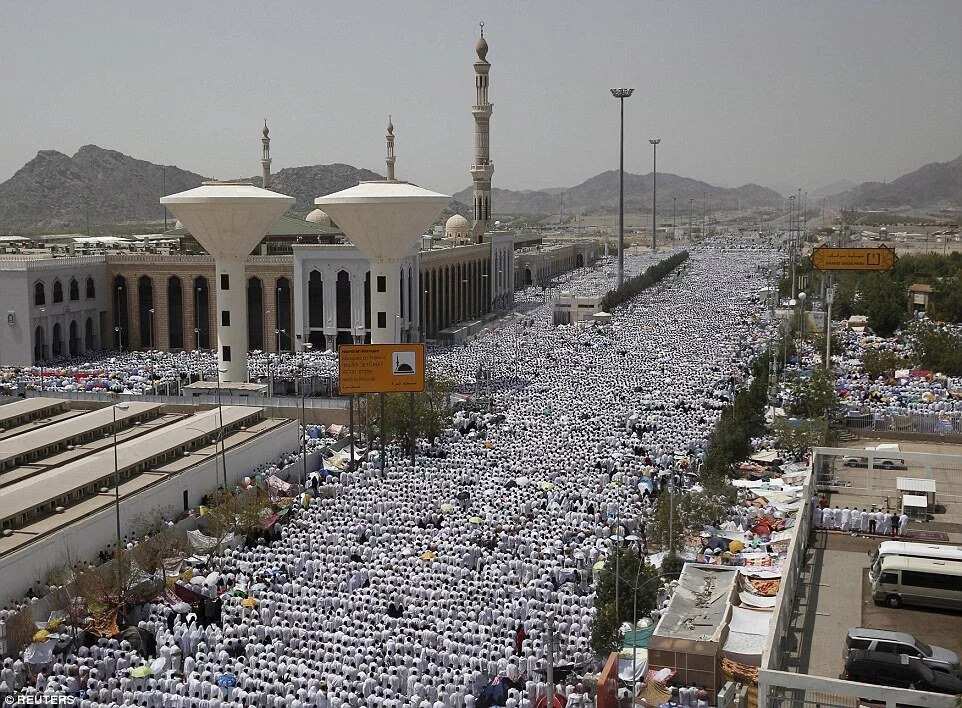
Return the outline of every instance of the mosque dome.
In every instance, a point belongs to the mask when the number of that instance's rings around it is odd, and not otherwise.
[[[445,237],[449,238],[456,237],[463,237],[468,235],[470,231],[470,225],[467,219],[463,216],[459,214],[454,214],[445,222]]]
[[[331,219],[327,213],[320,209],[313,209],[305,218],[306,221],[313,223],[329,226],[332,224]]]

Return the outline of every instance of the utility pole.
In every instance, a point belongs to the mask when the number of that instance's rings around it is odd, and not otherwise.
[[[693,241],[693,221],[692,223],[693,215],[693,205],[694,199],[690,197],[689,202],[688,236],[689,246]]]
[[[652,253],[656,252],[657,248],[657,241],[656,237],[657,231],[657,219],[656,215],[657,209],[657,146],[660,142],[660,139],[650,139],[649,142],[653,147],[653,191],[652,214]]]
[[[672,232],[671,239],[674,244],[676,233],[676,205],[677,197],[673,195],[673,201],[672,224]]]
[[[549,613],[546,623],[547,639],[546,655],[547,691],[547,699],[546,704],[547,708],[554,708],[554,683],[553,660],[554,628],[554,622],[555,618],[554,613]]]
[[[624,281],[624,99],[631,96],[634,89],[628,88],[613,88],[610,93],[620,101],[620,129],[619,152],[620,156],[619,177],[619,229],[617,283],[618,288],[622,288]]]

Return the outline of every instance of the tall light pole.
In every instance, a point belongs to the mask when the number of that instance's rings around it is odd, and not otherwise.
[[[789,196],[789,235],[790,251],[791,273],[791,299],[796,299],[796,286],[795,265],[796,258],[795,251],[794,230],[794,217],[795,195]]]
[[[656,233],[657,235],[657,219],[656,215],[657,199],[657,146],[660,142],[660,138],[656,139],[650,139],[649,142],[653,147],[653,192],[652,215],[652,251],[655,252],[657,248]]]
[[[631,96],[634,89],[628,88],[613,88],[610,93],[620,101],[620,128],[619,151],[620,156],[619,171],[619,228],[617,282],[619,288],[623,287],[624,279],[624,99]]]
[[[676,205],[677,197],[673,195],[672,229],[672,233],[671,238],[673,244],[675,239],[676,233],[676,211],[677,203]]]
[[[689,245],[691,245],[693,241],[693,206],[694,198],[690,198],[689,201],[688,238]]]

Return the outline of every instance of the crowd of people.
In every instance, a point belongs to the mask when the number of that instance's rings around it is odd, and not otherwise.
[[[183,386],[199,380],[217,380],[217,358],[214,350],[176,351],[136,351],[108,352],[96,359],[64,360],[42,366],[0,368],[0,393],[16,394],[22,390],[80,392],[144,395],[179,395]],[[313,379],[312,390],[323,393],[337,383],[337,357],[334,351],[309,350],[296,353],[289,352],[271,353],[253,350],[248,356],[249,380],[267,383],[272,392],[294,392],[298,380]]]
[[[816,528],[828,530],[834,530],[859,535],[901,536],[905,534],[909,520],[909,516],[904,513],[843,507],[819,507],[816,503],[813,507],[813,522]]]
[[[206,623],[166,602],[150,602],[137,622],[153,651],[105,638],[40,668],[8,661],[0,672],[0,690],[75,694],[83,707],[127,705],[204,708],[234,706],[476,708],[489,705],[492,684],[504,693],[497,705],[527,708],[546,690],[547,619],[554,616],[554,663],[572,668],[557,690],[580,698],[577,677],[596,667],[589,641],[594,610],[593,567],[609,555],[616,540],[640,531],[653,489],[686,468],[679,481],[691,485],[719,412],[772,334],[759,293],[766,269],[778,258],[776,251],[741,240],[721,238],[690,250],[689,262],[616,311],[610,323],[551,326],[550,304],[538,305],[536,292],[521,293],[524,314],[502,318],[468,343],[431,351],[433,370],[470,389],[483,371],[496,421],[489,420],[482,434],[464,435],[451,427],[433,445],[445,453],[410,464],[406,451],[388,446],[385,466],[367,462],[321,481],[334,492],[316,496],[285,524],[275,542],[224,552],[211,569],[225,579],[220,621]],[[612,270],[603,266],[578,271],[554,287],[577,292],[610,287]],[[628,273],[637,273],[660,258],[645,254],[626,257]]]

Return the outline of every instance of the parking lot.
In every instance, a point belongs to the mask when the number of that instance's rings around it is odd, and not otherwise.
[[[934,480],[936,484],[935,506],[930,509],[926,520],[910,522],[909,529],[919,531],[927,531],[946,534],[946,538],[928,539],[932,541],[962,543],[962,470],[957,459],[932,457],[930,463],[922,464],[917,460],[905,459],[905,465],[890,469],[879,467],[870,470],[866,467],[843,465],[841,457],[835,457],[830,474],[836,483],[830,495],[831,506],[865,509],[899,509],[901,496],[897,488],[897,477],[908,477]],[[901,453],[928,453],[938,455],[960,455],[962,446],[936,443],[914,443],[900,442]],[[877,445],[878,441],[863,443],[852,447],[853,451]]]
[[[808,552],[792,620],[791,670],[814,675],[837,678],[843,670],[843,649],[847,629],[859,626],[908,632],[927,643],[944,647],[962,655],[962,612],[881,607],[874,604],[868,579],[869,555],[880,540],[819,531],[813,535]]]

